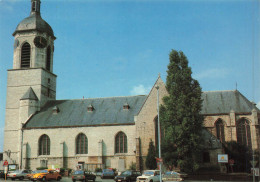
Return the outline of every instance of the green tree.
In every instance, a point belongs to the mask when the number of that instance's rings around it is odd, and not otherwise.
[[[155,169],[157,168],[156,155],[156,150],[152,140],[151,140],[149,144],[149,147],[147,157],[145,163],[147,168],[150,169]]]
[[[168,66],[167,74],[166,87],[169,95],[163,98],[164,105],[160,106],[161,125],[163,133],[162,142],[162,154],[164,159],[164,163],[169,167],[179,167],[182,171],[190,173],[195,171],[199,166],[199,161],[201,158],[201,144],[203,139],[201,135],[203,124],[203,117],[200,113],[202,105],[202,101],[201,96],[202,92],[198,81],[192,78],[192,73],[191,69],[188,65],[188,61],[183,52],[179,52],[172,50],[169,55],[170,62]]]
[[[234,164],[233,168],[234,172],[250,172],[252,166],[250,162],[252,159],[252,153],[247,146],[240,144],[235,141],[229,141],[231,142],[226,142],[224,146],[225,152],[227,154],[228,154],[229,159],[233,159],[235,163]],[[255,159],[257,162],[259,157],[258,156],[258,152],[255,152],[255,156],[257,156]]]

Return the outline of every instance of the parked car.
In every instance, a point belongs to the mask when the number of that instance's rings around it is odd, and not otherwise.
[[[91,180],[91,181],[95,182],[96,178],[96,175],[91,172],[87,171],[85,171],[85,176],[87,180]]]
[[[60,174],[55,170],[49,169],[47,170],[41,170],[41,172],[39,173],[34,174],[31,178],[32,181],[40,181],[55,180],[60,181],[62,178]]]
[[[95,182],[96,178],[96,174],[95,176],[93,173],[85,171],[79,170],[77,170],[73,172],[72,176],[72,180],[73,182],[77,181],[81,181],[86,182],[89,180],[93,180],[91,181]]]
[[[143,172],[142,176],[138,176],[136,182],[159,182],[160,180],[160,171],[158,170],[147,170]]]
[[[115,175],[116,176],[114,171],[111,169],[104,169],[102,170],[101,179],[107,178],[111,178],[114,179]]]
[[[129,182],[136,181],[136,179],[137,177],[142,175],[141,172],[138,171],[129,170],[122,172],[122,173],[114,178],[115,181],[118,182]]]
[[[33,171],[29,174],[27,174],[27,177],[30,181],[31,179],[32,178],[34,174],[41,173],[43,171],[41,170],[36,170],[34,171]]]
[[[162,179],[164,182],[167,181],[183,181],[186,177],[187,179],[187,174],[185,173],[178,172],[172,171],[168,171],[163,175]]]
[[[31,172],[31,170],[14,170],[16,171],[11,171],[7,174],[7,178],[11,179],[12,180],[18,179],[20,180],[27,179],[27,174],[30,174]]]

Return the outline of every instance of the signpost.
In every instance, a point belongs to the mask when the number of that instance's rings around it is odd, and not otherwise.
[[[163,159],[161,158],[156,158],[157,164],[159,166],[163,164]]]
[[[233,173],[233,169],[234,161],[233,159],[230,159],[228,162],[231,168],[232,173]]]
[[[5,180],[6,182],[6,177],[8,170],[8,161],[6,159],[3,164],[4,168]]]
[[[251,171],[253,175],[258,176],[259,176],[259,168],[251,168]]]

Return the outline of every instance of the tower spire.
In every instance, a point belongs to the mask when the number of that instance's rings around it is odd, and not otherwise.
[[[41,1],[39,0],[31,0],[31,14],[30,12],[31,15],[35,14],[40,15],[40,5]]]

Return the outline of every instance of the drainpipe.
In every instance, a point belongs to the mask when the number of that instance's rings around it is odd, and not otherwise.
[[[22,160],[23,156],[23,128],[24,124],[22,122],[21,133],[21,147],[20,151],[21,149],[20,156],[21,154],[20,159],[20,164],[19,168],[21,169],[22,167],[23,158]]]

